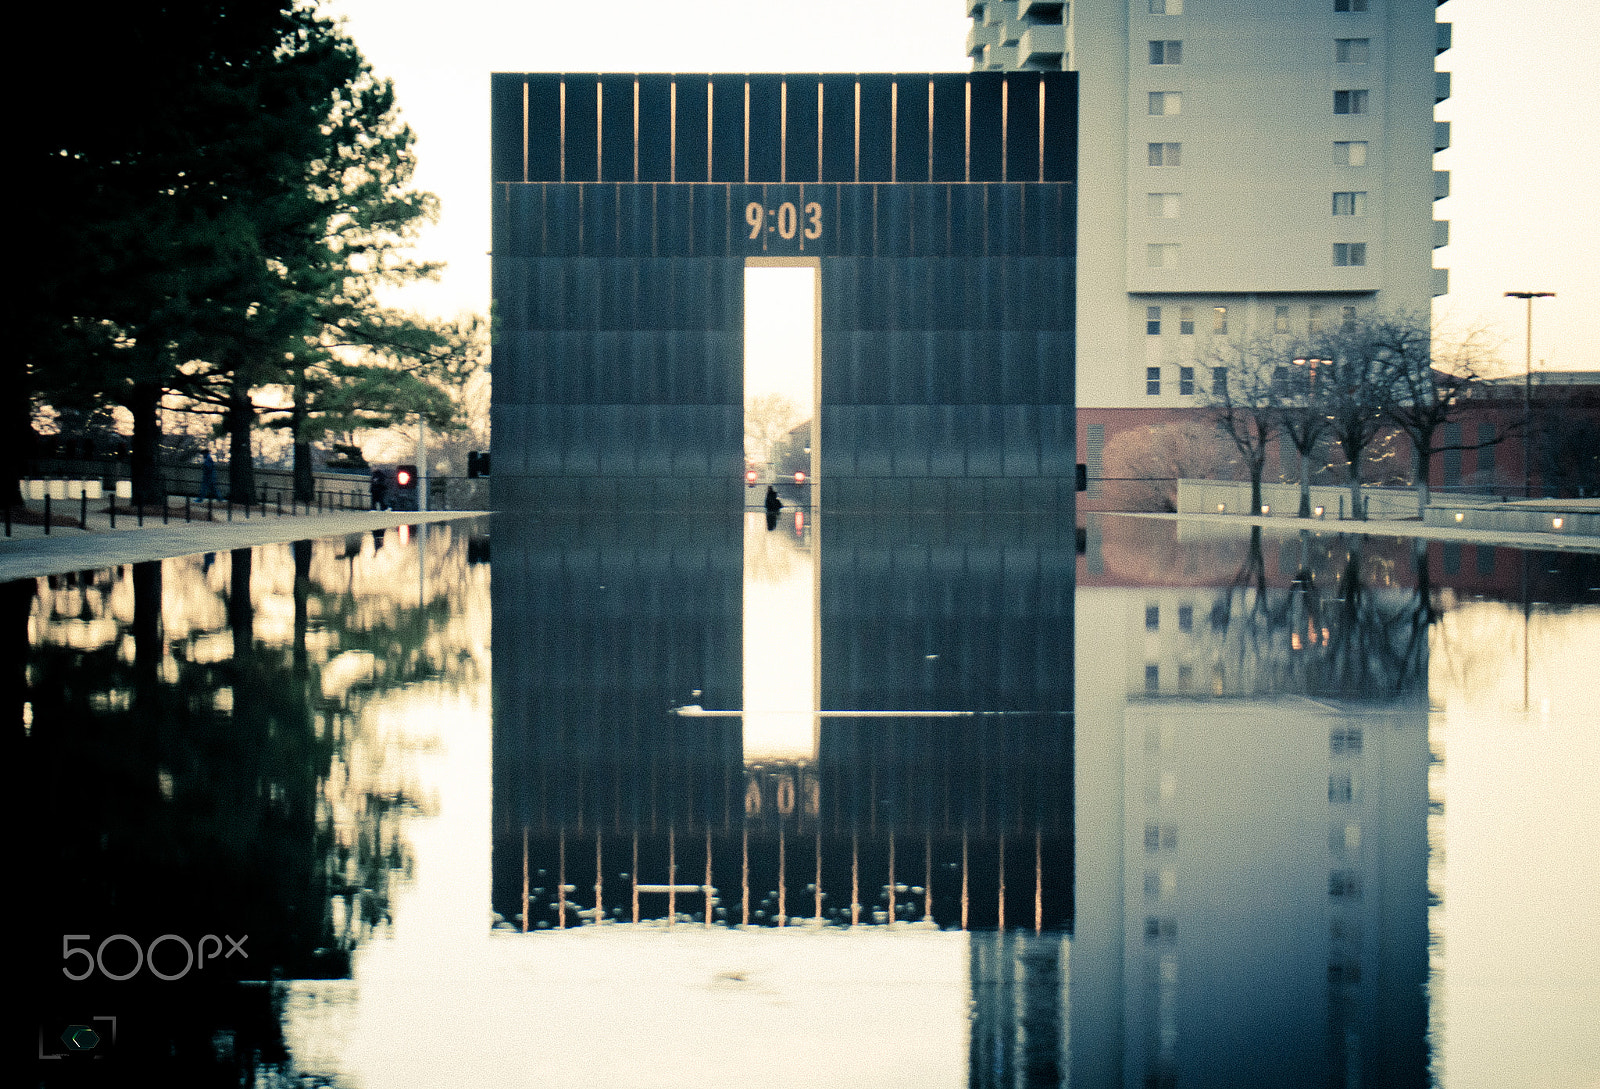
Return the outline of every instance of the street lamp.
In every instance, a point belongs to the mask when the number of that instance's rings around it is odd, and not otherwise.
[[[1525,498],[1531,497],[1531,471],[1530,448],[1531,414],[1531,342],[1532,302],[1534,298],[1545,297],[1555,297],[1555,292],[1525,292],[1509,291],[1504,293],[1505,297],[1515,297],[1527,300],[1525,375],[1524,398],[1524,424],[1523,453],[1525,480]]]

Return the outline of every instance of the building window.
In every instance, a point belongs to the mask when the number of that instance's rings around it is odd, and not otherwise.
[[[1194,311],[1193,307],[1180,307],[1180,326],[1179,331],[1181,335],[1193,335],[1194,331]]]
[[[1337,216],[1365,216],[1366,192],[1333,192],[1332,197],[1332,215]]]
[[[1194,384],[1194,368],[1190,366],[1180,366],[1180,395],[1191,396],[1195,393]]]
[[[1168,269],[1177,267],[1178,263],[1179,245],[1174,243],[1154,243],[1147,245],[1147,267]]]
[[[1369,62],[1370,46],[1370,38],[1352,38],[1348,39],[1335,39],[1335,54],[1336,63],[1364,64]]]
[[[1161,374],[1159,366],[1146,367],[1146,393],[1150,396],[1159,396],[1161,391]]]
[[[1368,11],[1368,0],[1334,0],[1334,12],[1339,13],[1347,12],[1352,13],[1363,13]]]
[[[1347,266],[1364,266],[1366,262],[1366,243],[1333,243],[1333,264],[1340,267]]]
[[[1147,213],[1150,218],[1178,218],[1180,214],[1180,193],[1148,193],[1147,198]]]
[[[1148,148],[1148,162],[1151,167],[1176,167],[1180,165],[1181,159],[1181,143],[1149,143]]]
[[[1149,13],[1155,15],[1179,15],[1183,13],[1183,0],[1149,0],[1148,7]]]
[[[1289,306],[1276,306],[1274,313],[1274,332],[1278,334],[1287,334],[1289,331]]]
[[[1369,91],[1364,90],[1335,90],[1334,95],[1334,114],[1346,114],[1353,115],[1369,113]]]
[[[1156,664],[1147,664],[1145,668],[1145,689],[1147,693],[1156,693],[1159,689],[1159,666]]]
[[[1180,632],[1192,632],[1193,626],[1194,609],[1192,604],[1179,605],[1178,614],[1178,625]]]
[[[1154,65],[1178,65],[1182,63],[1182,41],[1149,41],[1149,64]]]
[[[1212,396],[1219,398],[1225,398],[1227,394],[1227,367],[1213,367],[1212,372]]]
[[[1363,728],[1359,726],[1353,727],[1336,727],[1330,730],[1329,740],[1330,755],[1347,754],[1358,754],[1362,752],[1363,744]]]
[[[1321,330],[1323,306],[1319,305],[1310,305],[1309,310],[1308,333],[1314,335]]]
[[[1228,315],[1227,308],[1222,306],[1213,307],[1213,319],[1212,332],[1215,334],[1226,334],[1228,331]]]
[[[1281,397],[1287,394],[1289,379],[1289,371],[1287,366],[1279,365],[1273,368],[1271,379],[1271,391],[1276,396]]]
[[[1181,92],[1148,92],[1148,113],[1153,116],[1164,116],[1177,115],[1181,113]]]
[[[1158,631],[1160,626],[1160,607],[1158,603],[1156,604],[1147,604],[1145,608],[1145,627],[1146,631],[1151,632]]]
[[[1346,306],[1341,308],[1341,322],[1344,327],[1349,327],[1355,322],[1356,316],[1356,307],[1352,306]],[[1353,260],[1351,264],[1364,263],[1364,244],[1352,244],[1353,247],[1358,245],[1362,247],[1361,257],[1362,261],[1358,262]]]
[[[1161,331],[1161,308],[1157,306],[1147,306],[1146,311],[1146,335],[1159,335]]]
[[[1367,157],[1368,145],[1366,141],[1336,141],[1333,146],[1334,150],[1334,164],[1361,167],[1367,165]]]

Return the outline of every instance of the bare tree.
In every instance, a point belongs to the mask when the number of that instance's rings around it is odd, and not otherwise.
[[[1328,432],[1343,450],[1353,518],[1365,518],[1361,494],[1361,468],[1363,457],[1390,420],[1386,412],[1393,403],[1391,356],[1394,350],[1387,319],[1380,317],[1350,317],[1337,328],[1317,334],[1312,340],[1311,351],[1319,361],[1316,398],[1328,418]]]
[[[1319,444],[1329,431],[1329,417],[1319,398],[1319,385],[1326,376],[1322,361],[1303,343],[1292,343],[1285,346],[1275,367],[1274,377],[1279,386],[1278,429],[1294,448],[1298,456],[1300,489],[1298,517],[1309,518],[1312,512],[1310,497],[1311,459]]]
[[[1414,475],[1419,517],[1428,506],[1432,456],[1441,451],[1481,447],[1487,443],[1440,445],[1436,440],[1448,421],[1458,416],[1482,384],[1481,371],[1490,354],[1479,332],[1447,344],[1437,341],[1427,323],[1418,316],[1402,314],[1369,318],[1374,340],[1385,345],[1387,372],[1385,382],[1389,395],[1384,415],[1410,439],[1414,454]]]
[[[1210,386],[1200,386],[1200,400],[1210,411],[1218,428],[1234,445],[1249,474],[1251,485],[1251,512],[1259,513],[1262,503],[1261,489],[1267,448],[1277,428],[1282,396],[1282,384],[1274,378],[1282,356],[1269,336],[1216,342],[1211,352],[1212,380]]]
[[[1103,455],[1106,479],[1121,479],[1129,484],[1127,496],[1130,509],[1176,511],[1177,478],[1232,478],[1238,461],[1233,448],[1211,423],[1202,419],[1169,422],[1121,432],[1106,442]]]
[[[791,430],[802,418],[801,411],[794,401],[780,393],[766,393],[755,396],[747,402],[745,417],[745,445],[747,462],[770,465],[779,448]]]

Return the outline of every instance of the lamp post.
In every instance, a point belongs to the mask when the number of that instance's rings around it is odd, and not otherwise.
[[[1527,300],[1524,406],[1523,451],[1525,483],[1525,498],[1531,497],[1531,466],[1530,443],[1531,421],[1531,346],[1532,302],[1534,298],[1545,297],[1555,297],[1555,292],[1527,292],[1509,291],[1504,293],[1505,297],[1515,297]]]

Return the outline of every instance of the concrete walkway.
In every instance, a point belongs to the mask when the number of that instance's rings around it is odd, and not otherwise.
[[[485,511],[376,512],[344,511],[316,514],[278,515],[270,510],[265,516],[258,513],[247,519],[236,509],[234,521],[196,521],[185,524],[180,517],[162,526],[159,515],[147,516],[141,529],[136,518],[117,514],[117,529],[111,530],[106,514],[89,515],[89,530],[53,525],[46,536],[41,525],[13,525],[11,538],[0,538],[0,582],[76,570],[98,569],[129,563],[312,538],[318,538],[398,526],[465,519],[487,515]],[[76,515],[77,504],[56,504],[57,511],[68,505]]]
[[[1341,533],[1414,538],[1433,541],[1470,543],[1536,550],[1600,553],[1600,536],[1549,532],[1508,531],[1484,529],[1458,529],[1453,527],[1428,525],[1418,520],[1373,519],[1367,521],[1211,514],[1130,512],[1104,512],[1119,517],[1174,520],[1192,528],[1229,536],[1245,527],[1258,526],[1275,535],[1290,535],[1305,530],[1320,534]]]

